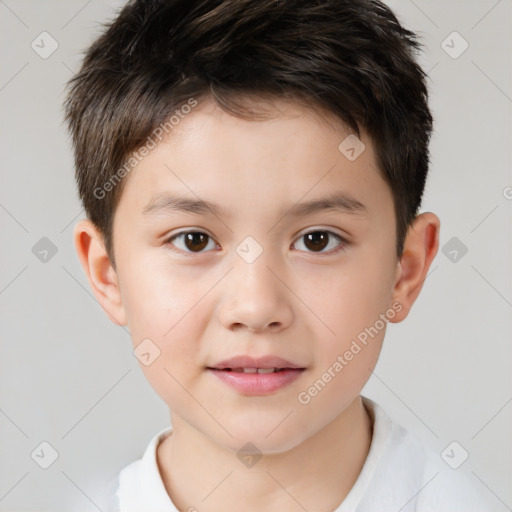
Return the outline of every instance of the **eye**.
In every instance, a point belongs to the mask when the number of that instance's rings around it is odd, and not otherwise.
[[[324,230],[316,230],[303,234],[294,245],[301,242],[305,245],[307,252],[326,253],[335,253],[344,248],[349,243],[339,235],[330,231]],[[180,250],[184,252],[198,253],[203,252],[210,245],[209,249],[213,249],[219,247],[212,238],[206,233],[199,231],[184,231],[174,235],[165,242],[171,245],[173,250]],[[332,238],[336,239],[338,243],[332,243]]]
[[[198,231],[184,231],[171,236],[166,242],[175,247],[181,245],[177,248],[185,252],[203,252],[203,249],[208,246],[209,240],[213,247],[209,247],[214,249],[217,245],[211,237],[205,233]],[[179,241],[179,244],[174,244],[174,240]]]
[[[303,241],[303,245],[308,249],[308,252],[313,252],[324,253],[328,252],[332,253],[336,253],[344,248],[348,243],[339,235],[330,231],[324,230],[317,230],[315,231],[311,231],[301,236],[298,240],[299,242]],[[330,243],[329,239],[331,236],[341,242],[337,244]],[[322,250],[328,247],[328,251]],[[332,250],[333,246],[335,250]],[[294,245],[298,243],[297,241]]]

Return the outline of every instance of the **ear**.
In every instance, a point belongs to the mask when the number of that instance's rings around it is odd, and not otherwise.
[[[126,315],[122,304],[120,291],[117,276],[108,256],[105,248],[102,235],[91,221],[87,220],[82,220],[74,226],[74,243],[82,266],[88,279],[91,289],[98,302],[110,319],[110,320],[119,325],[126,325]]]
[[[404,244],[404,251],[397,265],[397,269],[392,302],[399,302],[403,307],[390,322],[396,323],[400,322],[406,318],[413,304],[420,292],[431,264],[438,251],[439,241],[440,219],[430,211],[419,215],[414,219],[408,231]]]

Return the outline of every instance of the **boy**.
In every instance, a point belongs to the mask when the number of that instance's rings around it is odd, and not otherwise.
[[[401,322],[411,310],[438,249],[440,220],[432,212],[418,214],[428,169],[428,143],[432,127],[424,75],[412,56],[420,45],[384,4],[373,0],[203,0],[131,1],[88,51],[79,74],[72,80],[65,108],[74,144],[79,194],[89,217],[75,226],[75,246],[95,296],[113,322],[128,326],[145,377],[170,408],[171,425],[152,439],[142,458],[121,470],[109,511],[356,511],[485,511],[490,509],[465,480],[390,419],[378,405],[359,394],[378,361],[387,322]]]

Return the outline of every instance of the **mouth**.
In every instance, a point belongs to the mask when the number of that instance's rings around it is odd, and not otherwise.
[[[221,362],[212,367],[206,367],[207,371],[241,394],[253,396],[260,395],[258,396],[274,393],[295,381],[306,369],[305,368],[278,357],[268,356],[261,358],[253,358],[249,356],[240,356]]]
[[[304,369],[304,367],[277,356],[269,355],[258,357],[254,357],[247,355],[240,355],[219,362],[209,368],[215,370],[226,370],[250,373],[255,373],[264,370],[260,373],[264,373],[274,371],[293,369]]]
[[[256,373],[261,374],[265,374],[276,373],[291,370],[302,370],[305,368],[258,368],[250,367],[248,368],[208,368],[208,369],[216,371],[234,372],[237,373],[254,374]]]

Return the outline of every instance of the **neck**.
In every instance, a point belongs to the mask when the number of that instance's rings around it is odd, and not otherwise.
[[[207,511],[230,510],[236,502],[237,508],[248,512],[266,510],[296,511],[313,510],[321,512],[331,512],[337,508],[347,495],[357,479],[369,451],[372,435],[372,423],[363,405],[361,397],[357,397],[341,414],[319,431],[302,443],[289,451],[277,454],[265,454],[254,466],[246,468],[238,459],[233,451],[221,447],[179,418],[173,418],[173,432],[158,447],[157,460],[165,487],[173,502],[180,511],[196,510]]]

